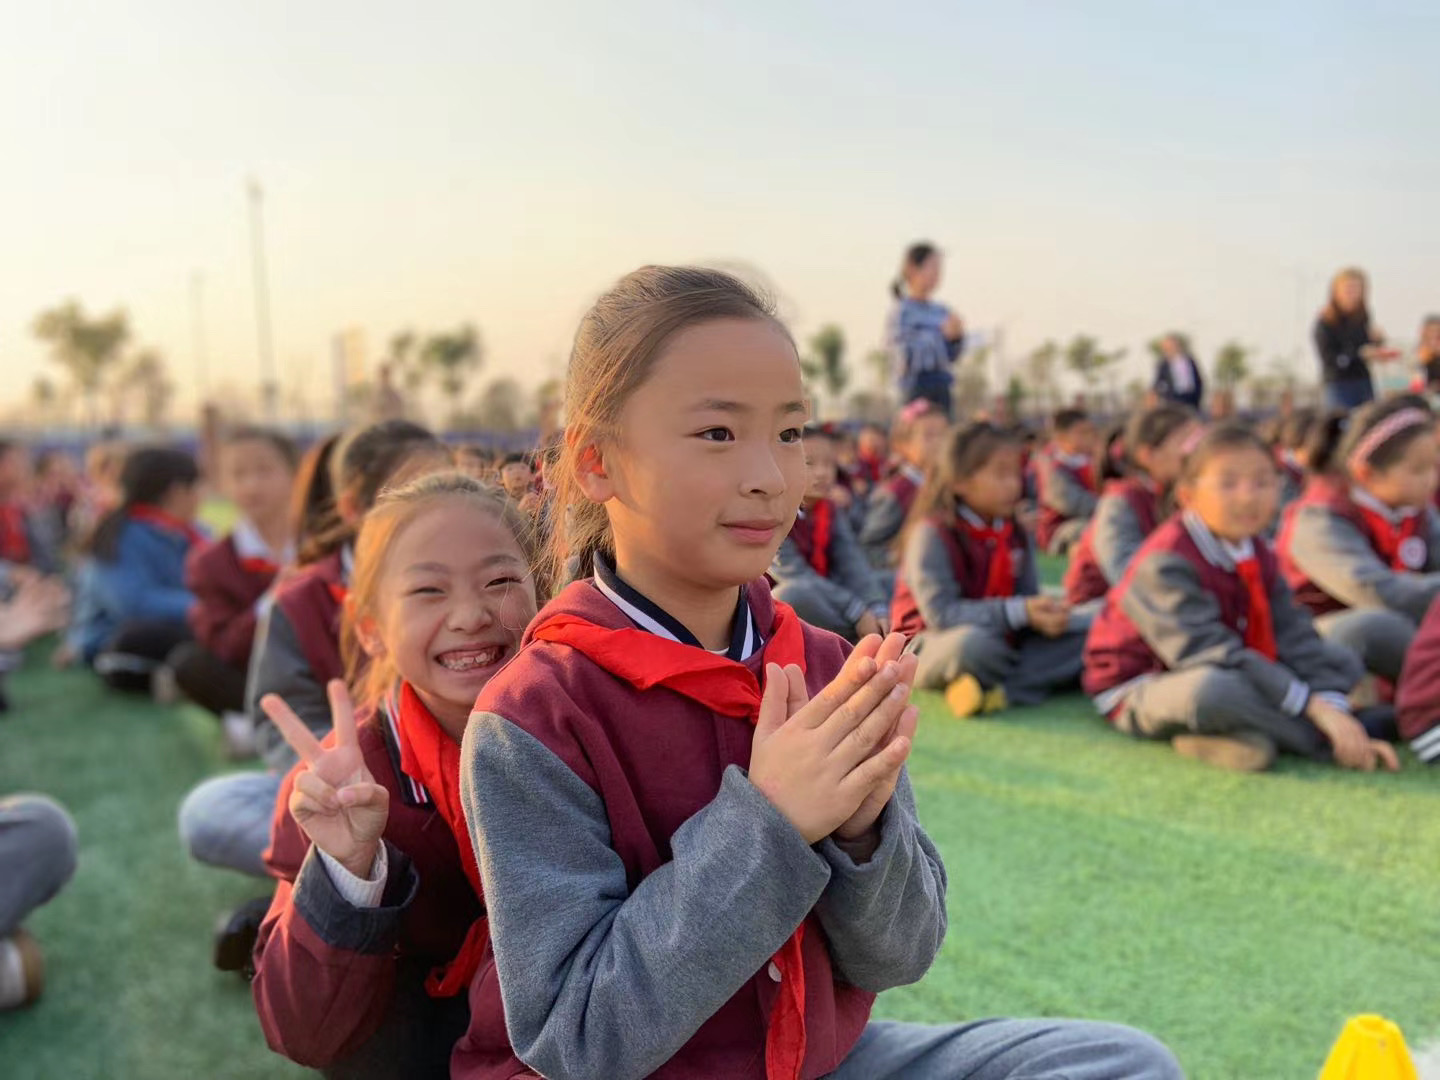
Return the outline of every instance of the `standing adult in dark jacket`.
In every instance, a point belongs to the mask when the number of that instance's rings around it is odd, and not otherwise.
[[[1329,301],[1318,317],[1314,329],[1314,341],[1321,365],[1326,407],[1330,409],[1354,409],[1374,399],[1374,389],[1367,361],[1380,355],[1379,346],[1383,344],[1384,336],[1371,322],[1367,304],[1367,282],[1363,272],[1355,268],[1347,268],[1336,274],[1331,284]]]
[[[1172,333],[1164,336],[1159,343],[1160,352],[1151,389],[1162,400],[1183,404],[1199,412],[1204,392],[1204,379],[1198,364],[1190,354],[1186,344],[1179,335]]]

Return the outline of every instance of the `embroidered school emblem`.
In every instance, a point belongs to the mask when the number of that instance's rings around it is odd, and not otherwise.
[[[1428,553],[1427,546],[1424,540],[1416,536],[1404,538],[1399,547],[1399,557],[1402,564],[1407,568],[1413,570],[1419,570],[1425,566]]]

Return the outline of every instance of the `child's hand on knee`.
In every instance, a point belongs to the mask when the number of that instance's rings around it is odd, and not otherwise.
[[[899,657],[905,641],[899,634],[882,644],[876,637],[865,638],[852,654],[838,676],[812,700],[808,700],[800,668],[767,665],[767,678],[753,743],[749,779],[809,843],[815,843],[853,820],[881,790],[885,795],[859,833],[867,831],[887,800],[908,753],[916,721],[908,701],[917,661],[913,656]]]

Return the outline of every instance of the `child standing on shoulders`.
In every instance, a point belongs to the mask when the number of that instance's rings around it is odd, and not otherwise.
[[[893,629],[914,638],[914,651],[919,657],[918,687],[944,690],[951,710],[959,717],[1000,711],[1009,705],[1034,705],[1058,690],[1078,684],[1087,619],[1062,600],[1039,594],[1038,570],[1029,536],[1014,518],[1022,489],[1020,447],[1011,435],[984,422],[953,429],[928,482],[916,500],[903,540],[903,556],[891,612]]]
[[[825,430],[813,425],[805,427],[803,441],[808,480],[801,508],[788,536],[781,542],[771,568],[777,599],[789,604],[804,621],[833,632],[853,642],[867,635],[888,630],[889,598],[856,541],[845,514],[828,498],[835,478],[835,438]]]
[[[902,639],[869,637],[851,653],[838,637],[807,626],[771,596],[764,574],[807,487],[800,429],[806,405],[794,343],[763,301],[740,281],[714,270],[650,267],[626,277],[583,319],[569,366],[565,457],[552,480],[572,526],[569,546],[584,574],[538,614],[519,655],[482,690],[462,748],[462,789],[492,932],[471,996],[471,1026],[451,1061],[456,1080],[496,1080],[538,1073],[555,1080],[656,1077],[915,1079],[1027,1069],[1029,1076],[1179,1077],[1178,1065],[1157,1043],[1128,1029],[1051,1021],[993,1021],[943,1028],[868,1021],[875,992],[921,977],[945,935],[945,870],[917,819],[905,766],[918,715],[908,699],[915,660],[901,656]]]
[[[891,286],[894,302],[887,322],[886,338],[903,403],[926,399],[938,407],[948,420],[951,415],[952,367],[963,351],[965,343],[965,329],[960,317],[944,305],[931,299],[941,281],[943,257],[933,244],[919,241],[906,250],[899,276]]]
[[[1335,412],[1322,421],[1310,444],[1311,475],[1302,497],[1288,509],[1276,544],[1282,570],[1297,600],[1314,615],[1321,636],[1355,651],[1370,673],[1392,681],[1398,679],[1416,629],[1440,591],[1440,542],[1431,508],[1440,460],[1434,415],[1422,398],[1406,395],[1369,405],[1350,416]]]
[[[1050,555],[1064,555],[1079,538],[1094,511],[1097,501],[1093,456],[1096,442],[1096,429],[1088,414],[1078,408],[1065,408],[1056,412],[1052,420],[1051,442],[1037,457],[1038,515],[1036,539],[1040,548]]]
[[[1086,644],[1084,689],[1118,730],[1136,737],[1169,740],[1179,754],[1240,771],[1264,771],[1281,751],[1363,770],[1398,766],[1390,744],[1370,740],[1345,698],[1364,673],[1354,653],[1320,639],[1308,615],[1295,601],[1262,534],[1275,511],[1279,480],[1269,446],[1248,427],[1226,423],[1210,430],[1187,459],[1176,493],[1183,510],[1155,531],[1133,558],[1124,578],[1109,594]]]
[[[295,546],[289,518],[289,501],[299,454],[293,441],[278,432],[244,427],[231,434],[222,447],[220,465],[223,487],[238,509],[241,517],[229,536],[198,546],[186,561],[185,582],[197,599],[188,616],[196,640],[179,645],[166,660],[178,686],[188,697],[226,720],[234,750],[244,749],[248,718],[243,716],[247,672],[258,617],[268,604],[268,590],[281,568],[295,562]]]
[[[354,583],[346,602],[344,649],[358,694],[354,711],[342,682],[329,686],[335,729],[322,743],[279,698],[266,697],[264,708],[301,759],[280,789],[267,865],[279,884],[258,938],[252,989],[266,1039],[278,1053],[330,1076],[448,1080],[451,1049],[469,1024],[468,991],[480,961],[485,931],[479,876],[459,800],[460,742],[476,695],[518,650],[522,632],[536,611],[534,527],[501,492],[461,473],[440,473],[383,493],[366,518],[356,543]]]
[[[858,538],[875,568],[893,571],[897,558],[894,546],[929,469],[937,458],[949,425],[943,411],[931,402],[920,399],[901,408],[893,428],[892,437],[899,467],[872,492]]]
[[[1166,402],[1134,414],[1114,443],[1110,443],[1100,470],[1103,490],[1092,518],[1072,552],[1065,579],[1066,599],[1074,607],[1101,599],[1121,579],[1133,555],[1169,512],[1170,493],[1181,472],[1186,452],[1197,442],[1203,430],[1194,411],[1185,406]]]

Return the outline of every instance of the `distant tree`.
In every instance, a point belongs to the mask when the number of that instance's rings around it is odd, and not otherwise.
[[[885,394],[889,390],[892,380],[892,355],[885,349],[876,348],[867,353],[864,362],[865,367],[870,370],[873,376],[876,389]]]
[[[440,333],[430,336],[420,348],[421,362],[427,371],[433,373],[440,388],[449,403],[452,419],[458,416],[462,397],[469,379],[484,363],[484,349],[478,333],[472,324],[464,324],[454,333]]]
[[[856,420],[863,422],[885,424],[890,420],[894,412],[894,400],[887,394],[866,390],[860,390],[850,395],[845,402],[845,419]]]
[[[426,370],[420,361],[418,336],[412,330],[406,329],[391,335],[383,363],[388,364],[395,378],[403,388],[413,394],[419,390],[425,381]]]
[[[1042,409],[1049,408],[1056,399],[1055,368],[1061,354],[1060,346],[1054,340],[1047,340],[1030,352],[1025,359],[1025,372],[1030,384],[1031,391]]]
[[[525,393],[513,378],[503,377],[494,380],[486,386],[473,412],[474,419],[481,430],[507,433],[517,431],[522,427],[525,404]]]
[[[1010,416],[1017,419],[1023,415],[1025,399],[1029,396],[1029,392],[1024,382],[1019,375],[1011,375],[1006,386],[1005,397],[1008,411]]]
[[[34,335],[50,346],[51,358],[67,372],[76,390],[86,402],[88,422],[92,427],[98,425],[98,398],[107,377],[120,362],[130,335],[128,315],[121,309],[104,316],[89,318],[77,301],[71,300],[37,315],[32,325]]]
[[[1082,334],[1074,336],[1064,349],[1064,358],[1067,367],[1081,377],[1088,394],[1093,395],[1096,385],[1109,367],[1119,361],[1125,354],[1125,348],[1109,351],[1102,350],[1094,337]]]
[[[128,401],[133,397],[139,398],[142,421],[148,428],[157,429],[164,427],[174,390],[163,358],[154,350],[147,349],[139,352],[129,359],[116,378],[117,404],[117,421],[125,414]]]
[[[1230,341],[1221,346],[1216,355],[1214,365],[1214,378],[1219,387],[1225,390],[1232,391],[1249,376],[1249,357],[1253,351],[1234,341]]]
[[[987,344],[966,353],[958,365],[952,389],[952,401],[957,416],[964,417],[972,416],[986,408],[990,394],[988,367],[990,348]]]

